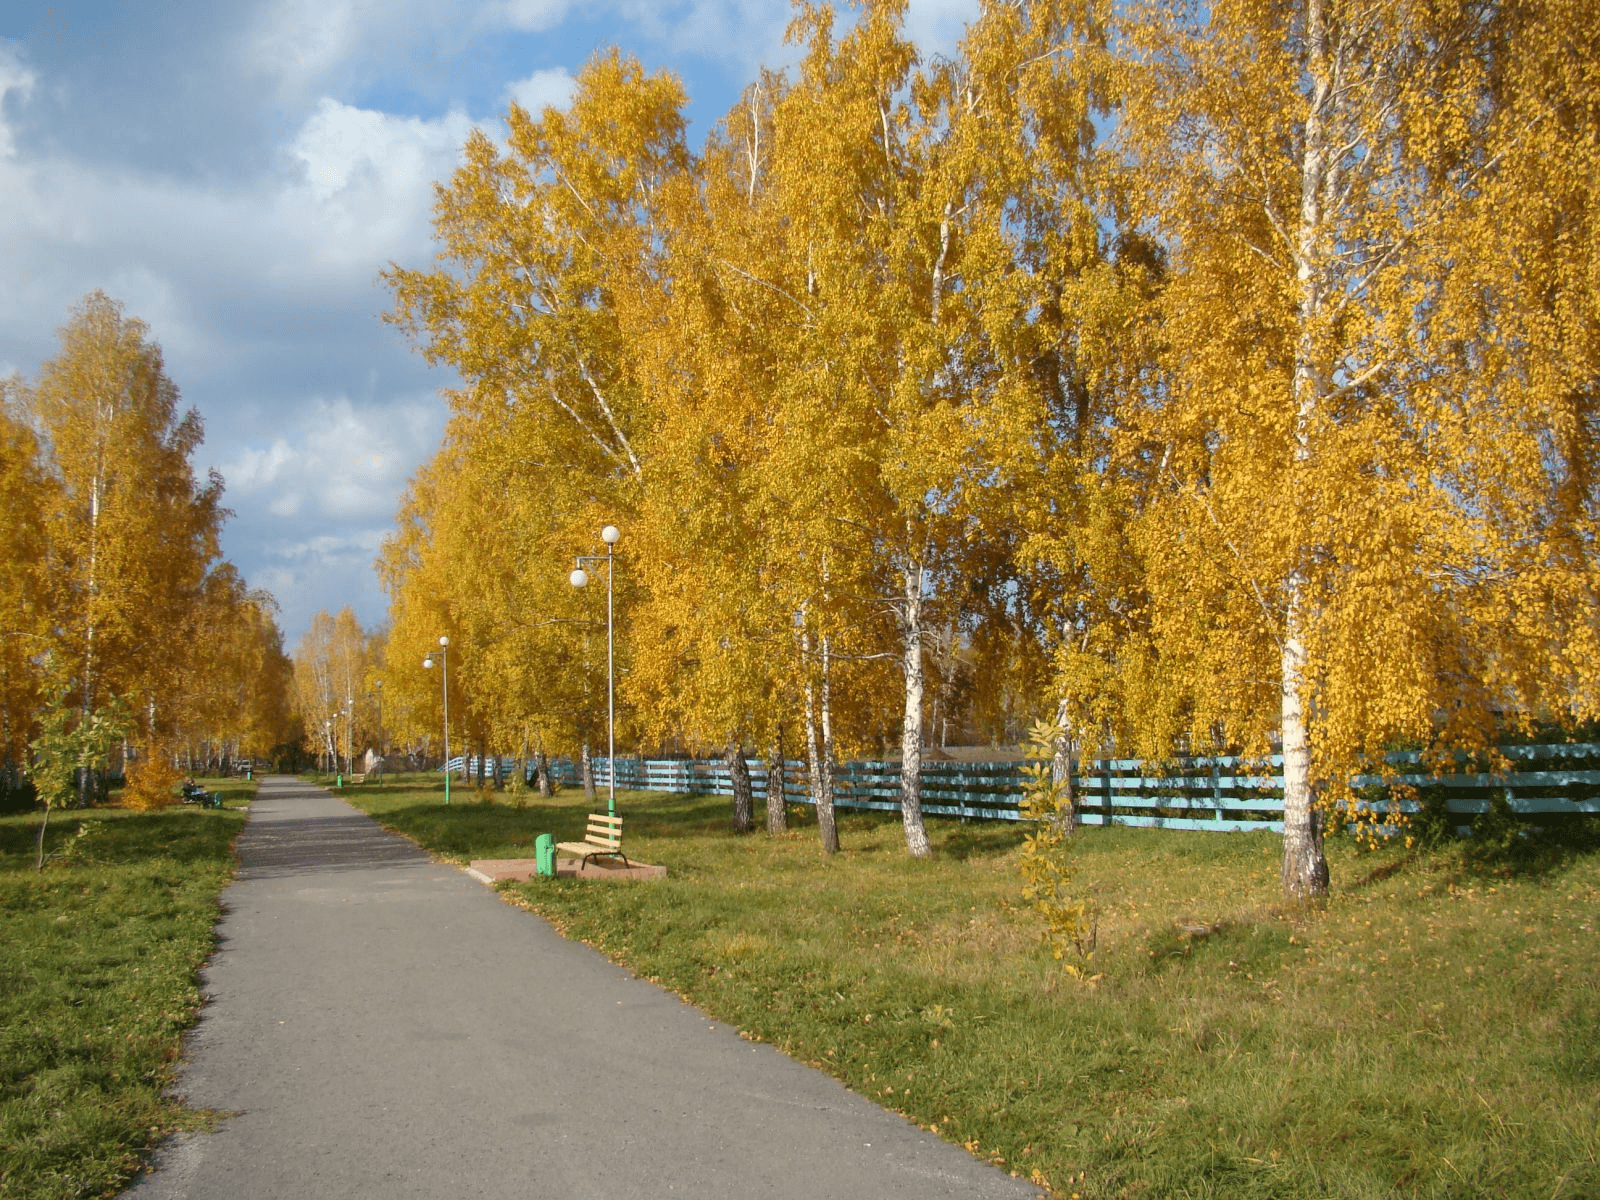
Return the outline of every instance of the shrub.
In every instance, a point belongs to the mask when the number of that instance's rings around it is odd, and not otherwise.
[[[127,784],[122,794],[122,806],[136,811],[154,811],[168,807],[177,802],[176,788],[183,777],[182,772],[173,761],[170,755],[160,752],[153,752],[142,756],[127,768]]]

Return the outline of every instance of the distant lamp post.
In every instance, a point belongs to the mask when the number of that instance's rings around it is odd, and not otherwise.
[[[327,751],[327,765],[331,774],[336,765],[336,753],[334,747],[332,728],[333,723],[331,718],[327,718],[324,723],[325,727],[325,744]]]
[[[620,537],[620,530],[614,525],[605,525],[600,535],[608,549],[604,556],[577,556],[575,569],[569,575],[569,582],[576,588],[585,588],[589,578],[582,565],[586,562],[605,562],[607,566],[607,643],[608,665],[608,813],[615,816],[615,778],[616,774],[614,726],[614,639],[613,602],[614,547]]]
[[[382,709],[383,681],[375,682],[376,718],[377,726],[378,774],[380,788],[383,783],[383,774],[385,762],[385,752],[383,726]]]
[[[451,780],[448,723],[448,664],[447,659],[449,640],[447,636],[440,636],[439,641],[439,656],[442,684],[445,793],[445,804],[450,804],[450,790]],[[433,657],[424,658],[423,666],[429,670],[434,666]]]

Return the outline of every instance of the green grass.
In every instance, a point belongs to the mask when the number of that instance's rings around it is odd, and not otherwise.
[[[1076,847],[1080,883],[1102,911],[1094,984],[1065,978],[1040,948],[1038,919],[1018,902],[1016,826],[933,821],[934,859],[909,860],[895,815],[842,817],[843,854],[825,859],[809,821],[785,838],[730,835],[728,800],[628,792],[618,797],[629,857],[669,866],[664,882],[604,885],[542,880],[512,889],[516,900],[744,1033],[827,1070],[856,1090],[1064,1197],[1574,1197],[1600,1194],[1600,855],[1569,850],[1477,860],[1460,847],[1361,854],[1343,839],[1330,845],[1336,895],[1322,908],[1286,911],[1279,902],[1279,837],[1124,829],[1086,829]],[[462,787],[447,810],[434,780],[345,790],[386,823],[453,859],[530,856],[533,835],[580,836],[589,805],[575,788],[550,801],[475,803]]]
[[[49,860],[43,873],[33,870],[39,814],[0,817],[0,1196],[32,1199],[115,1195],[150,1148],[171,1130],[203,1124],[207,1115],[189,1111],[165,1092],[173,1081],[182,1035],[199,1012],[197,971],[212,951],[218,892],[232,871],[231,842],[243,822],[242,812],[179,807],[145,815],[108,808],[54,813],[46,836]],[[203,782],[232,805],[247,801],[255,785],[234,780]]]

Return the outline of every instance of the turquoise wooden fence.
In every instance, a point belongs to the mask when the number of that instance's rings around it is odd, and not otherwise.
[[[1282,757],[1263,760],[1226,756],[1181,758],[1159,766],[1135,759],[1103,759],[1075,778],[1082,823],[1232,832],[1282,830]],[[1474,772],[1438,777],[1405,767],[1421,767],[1418,754],[1391,754],[1388,764],[1399,771],[1390,782],[1414,786],[1463,817],[1487,811],[1496,794],[1504,795],[1513,811],[1524,815],[1600,814],[1600,743],[1504,746],[1500,749],[1516,769],[1502,775]],[[925,814],[973,819],[1020,820],[1023,762],[925,762],[922,795]],[[688,794],[732,795],[729,770],[722,760],[619,758],[616,763],[617,788]],[[891,761],[857,761],[838,765],[834,801],[840,809],[899,810],[900,763]],[[1386,809],[1389,786],[1375,774],[1353,780],[1363,802]],[[787,763],[785,796],[790,803],[810,803],[801,762]],[[578,783],[578,766],[568,759],[551,760],[551,774],[566,784]],[[764,798],[767,788],[766,764],[751,759],[750,769],[754,794]],[[608,759],[593,759],[597,787],[609,784]],[[477,775],[477,758],[451,760],[451,769]],[[503,773],[515,772],[515,759],[502,759]],[[1415,812],[1420,802],[1406,799],[1399,807]]]

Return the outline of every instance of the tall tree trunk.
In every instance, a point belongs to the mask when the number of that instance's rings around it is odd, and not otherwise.
[[[1057,825],[1063,832],[1070,833],[1076,830],[1078,821],[1073,775],[1075,752],[1075,740],[1069,721],[1069,707],[1067,699],[1063,698],[1057,702],[1056,725],[1059,732],[1055,740],[1051,766],[1052,781],[1064,794],[1064,802],[1058,809],[1056,816]]]
[[[829,634],[821,637],[821,664],[820,705],[821,763],[820,796],[825,808],[828,841],[832,843],[830,853],[839,849],[835,804],[835,785],[836,767],[831,708],[831,640]]]
[[[729,769],[732,794],[732,827],[736,834],[750,833],[753,828],[753,791],[750,773],[742,745],[735,743],[727,750],[725,760]]]
[[[921,807],[922,776],[924,676],[922,653],[922,594],[925,571],[920,562],[907,566],[904,575],[904,595],[902,611],[903,667],[905,684],[900,797],[903,824],[908,850],[914,858],[928,857],[931,853]]]
[[[781,725],[775,729],[767,754],[766,825],[769,835],[777,835],[787,832],[786,784],[786,769]]]
[[[538,751],[536,757],[536,778],[539,794],[544,798],[550,798],[553,794],[553,789],[548,758],[546,753],[542,747]]]
[[[1330,43],[1328,0],[1307,0],[1307,68],[1313,86],[1304,129],[1301,205],[1295,250],[1298,291],[1298,324],[1293,383],[1295,411],[1293,465],[1285,480],[1292,493],[1298,493],[1299,477],[1312,458],[1311,429],[1331,385],[1322,363],[1321,330],[1328,289],[1328,254],[1325,203],[1334,165],[1330,119],[1332,107],[1339,103]],[[1304,635],[1306,583],[1302,568],[1310,547],[1296,546],[1298,560],[1285,583],[1286,612],[1281,658],[1281,735],[1284,764],[1284,854],[1281,879],[1287,896],[1305,900],[1327,894],[1329,874],[1310,770],[1310,735],[1304,703],[1307,657]]]
[[[1300,626],[1298,595],[1291,591],[1291,605],[1282,654],[1281,731],[1284,766],[1284,854],[1282,866],[1282,883],[1287,896],[1303,900],[1323,896],[1328,892],[1330,878],[1323,839],[1321,818],[1311,780],[1309,731],[1303,707],[1302,682],[1307,657]]]
[[[98,573],[98,529],[101,517],[104,448],[97,444],[95,473],[91,483],[89,554],[87,587],[85,601],[85,651],[80,709],[80,721],[86,726],[92,713],[96,678],[96,635],[97,599],[99,590]],[[90,800],[88,771],[80,771],[78,806],[88,807]],[[104,437],[101,431],[96,440]]]
[[[808,661],[804,692],[807,741],[808,786],[818,817],[820,840],[825,853],[836,853],[840,847],[833,803],[832,774],[826,760],[825,738],[820,741],[816,687],[811,678]],[[811,648],[810,633],[802,633],[802,646],[804,657],[809,660]],[[826,681],[826,639],[824,637],[823,677]]]
[[[589,745],[586,740],[582,746],[580,764],[581,781],[586,797],[591,804],[597,801],[597,792],[594,778],[592,758]]]

